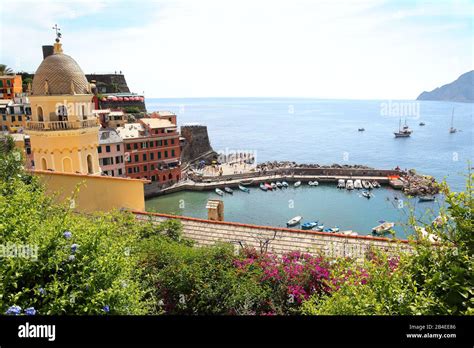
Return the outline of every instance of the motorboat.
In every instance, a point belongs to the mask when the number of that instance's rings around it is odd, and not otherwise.
[[[431,195],[426,195],[428,196],[420,196],[419,199],[420,202],[424,202],[435,201],[435,196]]]
[[[346,181],[346,189],[349,190],[353,190],[354,188],[353,180],[350,180],[350,179]]]
[[[282,187],[287,187],[290,185],[285,181],[282,182]]]
[[[381,186],[377,181],[373,181],[372,184],[373,188],[380,188]]]
[[[343,179],[339,179],[338,181],[337,188],[345,188],[345,180]]]
[[[320,224],[316,226],[316,230],[319,231],[323,231],[324,227],[325,227],[324,224]]]
[[[287,222],[287,226],[294,226],[298,224],[299,224],[302,219],[302,216],[297,216],[291,219]]]
[[[281,187],[283,186],[281,182],[277,181],[279,182],[276,182],[276,186],[279,188],[283,188]]]
[[[301,181],[298,181],[294,183],[294,187],[299,187],[301,185]]]
[[[223,196],[224,195],[224,191],[220,190],[222,189],[216,188],[215,190],[216,194],[221,195],[219,196]]]
[[[318,186],[319,184],[319,182],[315,180],[316,181],[310,181],[309,180],[308,185],[313,186]]]
[[[371,197],[371,195],[369,191],[363,191],[362,194],[362,196],[368,199],[372,198]]]
[[[341,229],[337,226],[336,226],[332,228],[329,228],[330,232],[335,233],[339,232],[340,230]]]
[[[362,185],[361,180],[358,179],[354,181],[354,188],[357,189],[361,189],[362,187]]]
[[[420,126],[425,126],[425,123],[424,122],[420,122],[419,125]]]
[[[268,189],[264,183],[262,183],[259,185],[260,189],[262,189],[263,191],[267,191]]]
[[[270,185],[272,184],[266,183],[264,184],[267,189],[271,190],[274,188]]]
[[[364,189],[372,189],[372,186],[369,181],[365,180],[362,180],[362,185]]]
[[[361,132],[365,131],[365,128],[358,128],[358,131]]]
[[[376,226],[372,229],[372,233],[377,234],[382,234],[388,232],[393,228],[395,224],[392,222],[382,222],[382,223]]]
[[[233,190],[229,187],[225,187],[224,190],[226,192],[230,194],[233,194]]]
[[[250,193],[250,189],[240,184],[239,183],[238,188],[242,191],[248,193]]]
[[[306,222],[301,225],[301,228],[304,230],[310,230],[316,227],[317,227],[318,223],[317,221],[314,221],[310,222]]]
[[[399,128],[398,132],[394,132],[395,138],[401,138],[410,137],[412,130],[410,130],[407,124],[405,119],[405,124],[402,129],[401,124],[401,117],[399,123]]]
[[[277,187],[276,183],[272,182],[271,182],[270,186],[271,184],[272,189],[276,189]]]

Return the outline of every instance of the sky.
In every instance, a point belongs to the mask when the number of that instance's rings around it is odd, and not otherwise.
[[[174,0],[135,1],[89,0],[56,1],[52,0],[1,0],[0,5],[0,62],[18,71],[34,72],[42,60],[41,45],[53,44],[55,36],[53,27],[56,22],[61,29],[64,53],[73,57],[86,73],[111,73],[122,70],[132,91],[145,94],[147,98],[238,97],[292,97],[346,99],[415,99],[420,93],[453,81],[461,74],[474,69],[474,0],[395,1],[375,0]]]

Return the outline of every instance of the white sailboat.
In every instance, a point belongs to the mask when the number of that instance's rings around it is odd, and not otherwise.
[[[457,131],[456,127],[455,129],[453,125],[454,112],[454,108],[453,107],[452,112],[451,126],[449,132],[450,133],[456,133]]]

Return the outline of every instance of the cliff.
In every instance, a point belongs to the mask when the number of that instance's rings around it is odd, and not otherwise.
[[[461,75],[458,79],[451,83],[442,86],[437,88],[430,92],[425,91],[418,96],[417,100],[430,100],[445,101],[468,102],[474,102],[474,70]]]
[[[212,148],[210,144],[209,138],[206,126],[198,125],[182,125],[181,128],[181,136],[185,138],[185,143],[182,149],[181,156],[181,160],[183,164],[190,163],[197,160],[209,160],[217,157],[217,155]]]

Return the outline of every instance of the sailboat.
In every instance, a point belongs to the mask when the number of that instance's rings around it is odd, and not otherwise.
[[[453,107],[452,113],[451,126],[449,130],[449,133],[456,133],[457,131],[457,129],[453,127],[454,110],[454,109]]]
[[[406,122],[406,118],[405,120],[405,124],[402,130],[401,125],[401,118],[400,116],[399,124],[399,128],[398,132],[394,132],[395,138],[407,137],[411,137],[410,136],[412,132],[409,128]]]

